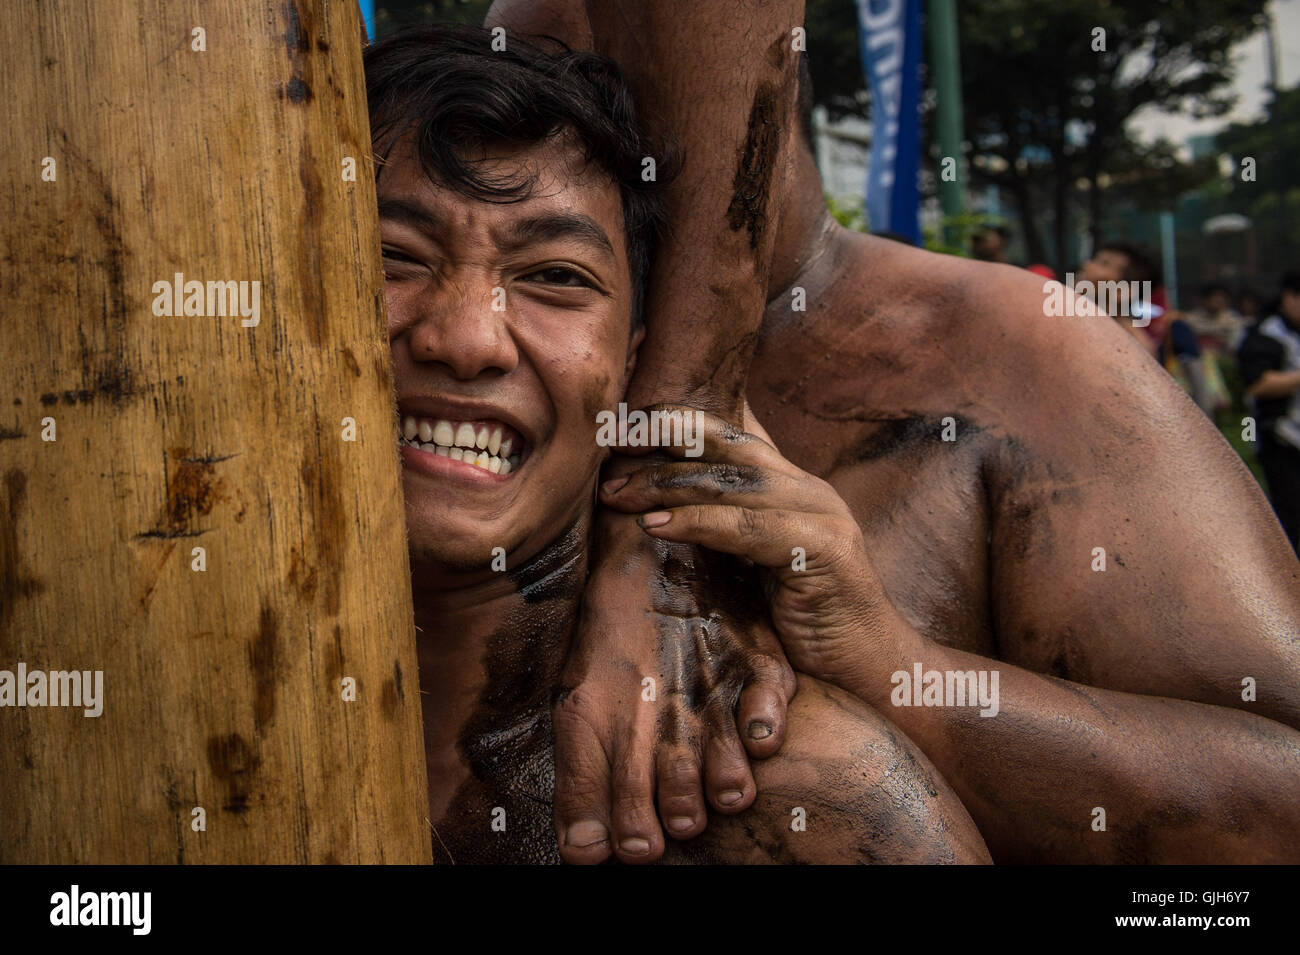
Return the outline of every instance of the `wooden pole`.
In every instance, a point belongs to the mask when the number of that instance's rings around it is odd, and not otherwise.
[[[27,0],[8,6],[0,19],[0,97],[9,120],[0,160],[1,344],[6,372],[0,385],[0,704],[22,665],[30,682],[16,689],[24,704],[38,700],[33,671],[103,671],[100,716],[85,716],[86,706],[0,705],[0,863],[425,862],[430,860],[417,667],[356,0]]]

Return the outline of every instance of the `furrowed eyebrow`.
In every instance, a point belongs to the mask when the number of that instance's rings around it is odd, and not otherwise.
[[[507,232],[510,245],[521,246],[536,242],[562,238],[571,238],[595,246],[610,256],[614,255],[613,244],[602,227],[591,217],[577,213],[556,213],[528,218],[512,224]]]
[[[388,199],[381,199],[378,205],[379,217],[410,226],[431,236],[436,236],[441,230],[441,223],[436,217],[418,205],[404,200]]]

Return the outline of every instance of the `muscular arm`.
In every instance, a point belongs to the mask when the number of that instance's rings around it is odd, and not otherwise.
[[[1098,689],[1035,674],[1001,662],[925,641],[903,656],[930,671],[997,671],[999,705],[995,716],[981,716],[979,706],[895,706],[879,675],[842,681],[905,731],[949,780],[978,825],[997,862],[1026,863],[1294,863],[1300,859],[1300,802],[1291,795],[1300,790],[1300,733],[1262,717],[1213,706]]]
[[[1272,399],[1284,397],[1296,391],[1300,386],[1300,371],[1267,371],[1246,391],[1250,397],[1264,399]]]
[[[980,286],[989,293],[977,306],[969,358],[985,370],[986,431],[994,440],[985,467],[990,523],[991,595],[999,657],[1014,667],[928,643],[908,657],[938,670],[999,669],[1003,708],[989,719],[970,709],[892,707],[880,686],[859,687],[918,742],[963,797],[999,860],[1296,861],[1300,856],[1300,804],[1283,795],[1300,789],[1300,734],[1286,727],[1300,727],[1300,570],[1255,482],[1202,414],[1110,322],[1044,318],[1040,284],[1031,280]],[[1092,831],[1090,813],[1098,805],[1107,811],[1107,833]]]
[[[1300,729],[1300,566],[1257,484],[1235,453],[1168,376],[1145,360],[1113,322],[1042,317],[1040,283],[1018,281],[987,290],[980,334],[971,336],[972,360],[989,368],[987,433],[994,439],[984,466],[989,513],[992,610],[1000,658],[1035,671],[1105,689],[1239,708]]]

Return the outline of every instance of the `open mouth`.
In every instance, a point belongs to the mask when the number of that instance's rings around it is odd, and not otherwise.
[[[479,468],[494,474],[507,475],[519,468],[524,456],[524,442],[521,435],[503,422],[492,420],[463,421],[407,415],[402,419],[398,440],[399,446],[405,446]]]

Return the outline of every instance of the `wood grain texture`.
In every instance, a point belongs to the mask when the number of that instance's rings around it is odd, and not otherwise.
[[[430,858],[418,681],[358,18],[354,0],[20,0],[0,16],[0,100],[7,115],[0,202],[3,376],[0,380],[0,668],[103,670],[103,714],[89,719],[77,708],[0,708],[0,863],[427,862]],[[153,285],[180,272],[190,281],[260,281],[260,323],[244,328],[239,316],[155,316]],[[205,833],[190,828],[194,806],[208,814]],[[192,570],[194,546],[206,548],[206,572]],[[41,440],[45,417],[56,419],[57,441]],[[56,180],[42,181],[43,158],[55,159]],[[343,418],[356,420],[356,441],[343,441]],[[343,158],[356,159],[356,181],[344,181]],[[356,701],[343,700],[343,678],[356,680]],[[205,29],[206,51],[192,49],[194,27]]]

